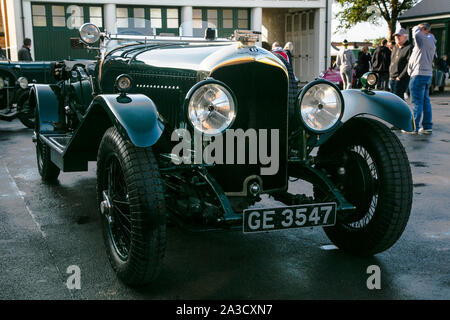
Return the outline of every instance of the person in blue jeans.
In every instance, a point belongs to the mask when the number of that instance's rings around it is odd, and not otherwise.
[[[432,76],[416,75],[411,78],[409,86],[411,94],[412,103],[414,108],[414,116],[416,128],[416,132],[427,134],[432,133],[432,112],[431,103],[429,97],[429,92],[432,80]],[[422,123],[422,127],[420,129],[420,121],[423,115]]]
[[[431,26],[425,22],[413,28],[412,33],[415,45],[408,64],[408,73],[411,77],[409,85],[414,112],[414,116],[416,128],[416,133],[427,134],[431,134],[433,125],[432,120],[432,114],[431,103],[429,97],[429,91],[432,79],[432,65],[433,59],[436,53],[436,40],[431,32]],[[420,125],[422,119],[422,128]]]

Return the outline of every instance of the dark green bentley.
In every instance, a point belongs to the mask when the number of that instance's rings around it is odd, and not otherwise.
[[[373,73],[364,75],[364,89],[341,91],[333,84],[322,79],[309,83],[297,94],[292,89],[293,76],[280,57],[254,45],[258,35],[248,31],[236,31],[233,40],[215,38],[215,29],[186,28],[180,37],[154,36],[146,21],[130,21],[127,28],[118,28],[115,34],[100,33],[96,26],[87,23],[80,28],[80,41],[72,38],[72,44],[98,51],[97,61],[64,61],[51,66],[57,84],[33,86],[30,103],[37,108],[35,138],[38,168],[43,180],[54,181],[61,172],[87,171],[89,161],[97,161],[97,200],[107,250],[112,266],[122,281],[131,285],[147,283],[156,277],[161,267],[166,244],[166,224],[173,223],[195,231],[240,229],[245,234],[293,228],[322,226],[332,242],[341,249],[357,255],[372,255],[388,249],[398,240],[408,221],[412,200],[412,182],[410,166],[403,145],[384,123],[409,131],[414,130],[413,118],[407,104],[393,94],[371,90],[378,79]],[[289,182],[298,179],[311,183],[311,195],[295,194],[288,191]],[[261,205],[268,202],[279,203],[269,207]]]

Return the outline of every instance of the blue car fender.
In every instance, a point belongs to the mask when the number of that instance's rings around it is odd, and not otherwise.
[[[93,104],[98,104],[102,106],[119,132],[126,136],[136,147],[148,147],[154,145],[160,138],[164,129],[164,125],[160,119],[158,113],[156,106],[152,100],[143,94],[131,94],[124,96],[120,96],[116,95],[99,95],[94,99]]]
[[[129,94],[125,96],[120,96],[117,94],[103,94],[95,97],[88,108],[82,121],[77,128],[69,145],[66,152],[66,156],[72,151],[77,152],[89,150],[95,152],[106,129],[113,125],[123,137],[131,142],[135,146],[144,148],[154,145],[160,138],[164,130],[164,126],[159,117],[157,109],[153,101],[146,96],[141,94]]]
[[[37,124],[40,133],[57,133],[62,132],[64,120],[63,108],[61,104],[62,102],[59,95],[60,88],[55,85],[33,84],[31,88],[30,97],[30,106],[35,107],[38,117],[39,123]]]
[[[383,91],[367,91],[352,89],[342,91],[345,105],[344,113],[340,122],[344,123],[348,121],[352,118],[359,115],[366,114],[375,116],[397,127],[406,131],[414,131],[415,129],[414,118],[409,106],[406,102],[397,96],[391,93]]]

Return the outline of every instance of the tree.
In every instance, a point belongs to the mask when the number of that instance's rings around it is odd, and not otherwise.
[[[375,47],[381,44],[382,42],[385,38],[386,37],[378,37],[380,38],[370,39],[365,39],[364,42],[368,42],[372,43],[373,47]]]
[[[361,22],[369,22],[377,25],[381,18],[387,22],[388,26],[388,35],[387,39],[390,41],[395,30],[398,18],[403,12],[416,4],[420,0],[334,0],[342,6],[343,10],[336,15],[336,18],[341,22],[337,29],[342,30],[348,29]]]

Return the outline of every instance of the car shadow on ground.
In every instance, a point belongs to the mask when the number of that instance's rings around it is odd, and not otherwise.
[[[390,294],[390,290],[369,290],[366,283],[369,276],[367,266],[378,265],[382,271],[381,288],[389,288],[390,278],[388,269],[378,257],[361,258],[349,255],[339,250],[326,251],[321,249],[311,250],[312,243],[307,241],[309,237],[302,237],[300,233],[291,232],[287,237],[277,231],[275,235],[266,232],[250,239],[238,232],[207,234],[200,234],[177,230],[179,227],[171,227],[168,233],[168,247],[164,264],[159,278],[150,285],[134,289],[143,298],[155,298],[161,295],[175,299],[271,299],[275,296],[279,299],[333,299],[352,298],[389,299],[395,296]]]

